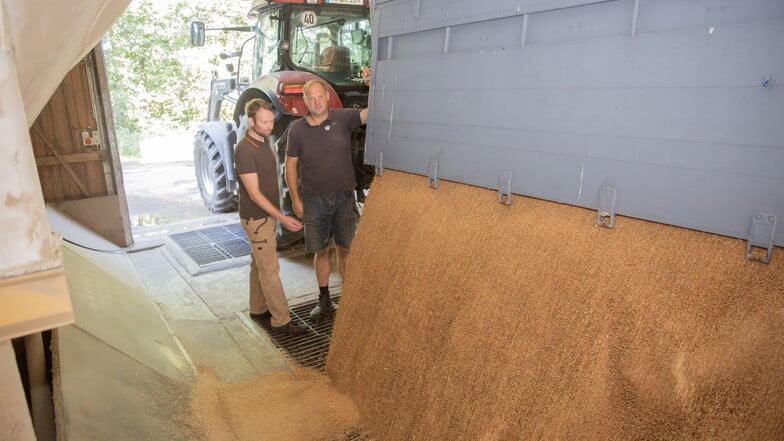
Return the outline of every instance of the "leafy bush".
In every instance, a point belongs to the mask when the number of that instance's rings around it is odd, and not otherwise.
[[[130,129],[131,128],[120,126],[116,126],[116,137],[120,153],[123,157],[140,157],[140,144],[139,133]]]
[[[210,33],[205,47],[193,48],[189,41],[189,23],[195,19],[216,25],[246,25],[247,2],[223,0],[210,0],[197,3],[185,0],[134,0],[123,15],[106,35],[103,41],[108,79],[119,146],[123,156],[139,156],[139,142],[143,137],[154,136],[173,129],[189,129],[205,117],[212,71],[218,66],[218,52],[236,50],[248,35],[240,33]]]

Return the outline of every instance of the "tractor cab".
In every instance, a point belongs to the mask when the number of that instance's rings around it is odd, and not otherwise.
[[[336,90],[355,89],[366,85],[367,77],[366,73],[371,63],[371,45],[369,11],[366,2],[353,0],[331,1],[290,1],[255,1],[250,16],[256,19],[255,71],[253,76],[257,78],[273,72],[294,70],[314,73],[329,82]]]
[[[221,58],[236,57],[238,69],[234,72],[234,63],[227,63],[230,78],[213,78],[207,121],[225,120],[225,115],[233,115],[226,106],[232,107],[235,124],[239,125],[243,106],[251,98],[260,98],[259,90],[286,115],[301,116],[285,103],[289,99],[279,100],[288,92],[300,90],[295,79],[304,77],[292,74],[302,72],[320,77],[327,82],[336,93],[339,104],[345,107],[365,107],[367,102],[371,57],[371,32],[368,1],[360,0],[253,0],[248,17],[255,22],[255,26],[206,28],[202,22],[191,22],[191,43],[196,46],[203,46],[205,39],[205,32],[209,30],[230,30],[256,33],[239,50],[230,54],[222,54]],[[245,61],[253,59],[251,73]]]

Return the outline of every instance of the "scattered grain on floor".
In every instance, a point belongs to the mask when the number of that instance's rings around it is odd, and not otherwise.
[[[213,372],[202,371],[193,390],[190,403],[193,414],[200,422],[206,438],[211,441],[320,441],[332,438],[347,432],[358,424],[359,414],[357,408],[347,396],[338,392],[327,377],[315,370],[295,368],[292,372],[281,371],[250,381],[238,383],[222,383]]]

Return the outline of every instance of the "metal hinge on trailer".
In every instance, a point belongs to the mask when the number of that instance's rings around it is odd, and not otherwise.
[[[376,175],[379,176],[383,176],[384,172],[383,161],[383,152],[379,152],[378,154],[377,152],[376,171]]]
[[[752,222],[747,245],[746,254],[747,259],[767,264],[771,261],[772,256],[776,223],[777,219],[775,215],[757,211],[752,217]],[[763,257],[751,252],[754,247],[765,249],[767,254]]]
[[[507,205],[511,205],[512,199],[511,185],[512,179],[512,175],[511,171],[500,171],[498,179],[498,202]]]
[[[438,189],[438,161],[433,159],[428,161],[427,168],[427,180],[428,186],[434,189]]]
[[[614,227],[615,213],[616,191],[613,187],[605,186],[600,189],[599,202],[597,217],[597,225],[604,227],[612,229]]]

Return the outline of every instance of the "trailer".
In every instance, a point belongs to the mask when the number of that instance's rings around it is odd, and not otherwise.
[[[597,210],[599,221],[609,225],[617,214],[749,240],[749,250],[761,248],[763,261],[771,258],[772,246],[784,246],[784,229],[775,226],[784,213],[784,100],[784,3],[773,0],[736,1],[704,0],[693,2],[630,0],[598,1],[594,0],[500,1],[378,0],[374,13],[374,62],[366,160],[380,168],[389,168],[425,175],[431,186],[441,178],[499,190],[506,203],[519,194]]]

